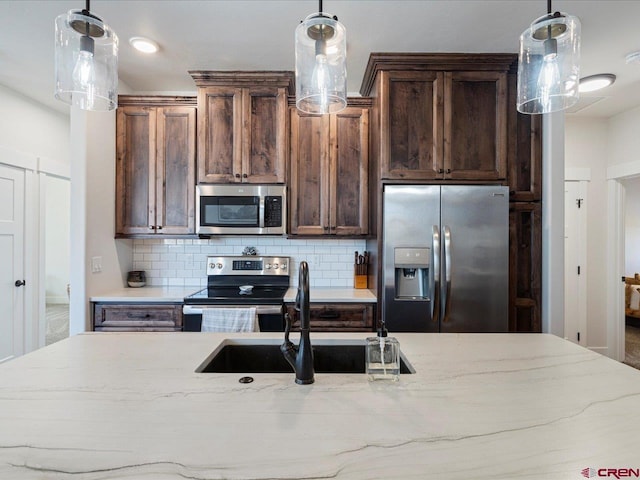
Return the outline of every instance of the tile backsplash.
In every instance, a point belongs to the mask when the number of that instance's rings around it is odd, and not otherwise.
[[[291,286],[297,286],[299,261],[308,261],[310,274],[310,286],[315,287],[353,287],[353,269],[354,251],[362,252],[365,248],[365,240],[301,240],[262,236],[249,236],[245,237],[222,237],[214,239],[137,239],[133,241],[133,270],[142,270],[146,272],[147,286],[191,286],[202,287],[206,286],[206,257],[210,255],[241,255],[246,246],[255,246],[259,255],[278,256],[287,256],[291,258]]]

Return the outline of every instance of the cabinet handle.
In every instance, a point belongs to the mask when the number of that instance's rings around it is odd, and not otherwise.
[[[157,225],[157,229],[160,230],[163,228],[160,224],[158,227]]]
[[[328,231],[329,230],[329,226],[325,226],[323,227],[325,231]]]
[[[235,176],[236,178],[240,178],[240,174],[238,173],[236,173]]]
[[[16,280],[14,285],[16,286],[14,287],[20,287],[26,285],[26,284],[25,280]]]
[[[149,225],[149,229],[155,230],[156,228],[157,227],[153,225]]]
[[[244,177],[242,178],[248,178],[248,176],[245,172],[242,176]]]
[[[318,318],[325,319],[338,319],[340,315],[339,314],[338,312],[332,311],[325,311],[323,312],[318,314]]]
[[[332,227],[331,225],[331,230],[336,230],[337,228],[334,224]]]
[[[451,169],[446,169],[446,173],[449,174],[451,173]]]
[[[439,168],[438,171],[438,173],[444,173],[444,170],[441,168]]]

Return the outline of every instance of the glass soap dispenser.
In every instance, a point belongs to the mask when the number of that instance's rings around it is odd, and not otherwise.
[[[369,380],[373,381],[378,380],[384,380],[399,381],[400,365],[400,350],[399,343],[396,338],[388,336],[386,328],[383,327],[378,330],[376,337],[370,337],[366,339],[366,370]]]

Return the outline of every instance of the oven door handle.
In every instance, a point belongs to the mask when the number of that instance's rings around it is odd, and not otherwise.
[[[201,315],[204,309],[227,308],[247,308],[256,307],[256,315],[282,314],[283,310],[282,305],[261,305],[257,306],[251,305],[215,305],[199,306],[183,305],[183,315],[190,314]]]

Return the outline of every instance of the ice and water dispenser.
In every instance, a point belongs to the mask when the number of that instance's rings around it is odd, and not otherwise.
[[[395,298],[399,300],[406,299],[419,300],[424,299],[428,299],[430,295],[429,288],[430,248],[405,248],[394,248],[395,286]]]

